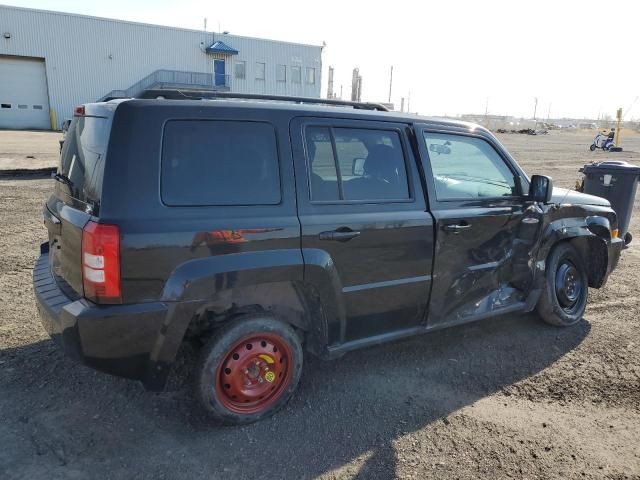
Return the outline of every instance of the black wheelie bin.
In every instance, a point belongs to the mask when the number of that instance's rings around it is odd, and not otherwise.
[[[608,160],[585,165],[580,171],[585,175],[583,187],[584,193],[594,195],[608,199],[618,218],[618,228],[620,237],[624,238],[627,245],[632,241],[632,234],[628,231],[635,199],[638,181],[640,177],[640,166],[633,165],[623,161]]]

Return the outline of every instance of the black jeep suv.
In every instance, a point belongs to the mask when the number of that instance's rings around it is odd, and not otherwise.
[[[37,302],[45,327],[68,355],[99,370],[143,381],[148,389],[161,390],[183,341],[201,344],[201,358],[194,371],[196,397],[213,416],[226,423],[247,423],[272,414],[291,397],[301,374],[304,352],[332,359],[350,350],[508,312],[538,311],[543,320],[562,327],[577,323],[584,312],[589,287],[601,288],[617,262],[624,242],[618,236],[616,215],[605,199],[554,188],[548,176],[528,177],[490,132],[476,125],[389,112],[376,105],[286,98],[231,99],[218,95],[163,91],[141,99],[114,100],[77,107],[63,147],[54,190],[43,211],[50,241],[44,243],[33,276]]]

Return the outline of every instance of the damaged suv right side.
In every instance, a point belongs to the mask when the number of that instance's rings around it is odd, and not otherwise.
[[[67,134],[53,192],[43,211],[49,238],[33,271],[36,300],[47,330],[69,355],[94,368],[141,381],[148,389],[161,390],[183,342],[199,345],[202,356],[193,373],[197,398],[213,417],[228,423],[248,423],[271,414],[287,402],[297,385],[306,351],[326,359],[339,357],[347,351],[509,312],[537,311],[546,322],[563,327],[577,323],[585,310],[589,286],[600,289],[616,265],[624,242],[618,237],[616,216],[606,199],[555,188],[547,176],[528,177],[489,131],[471,124],[388,112],[378,105],[311,99],[274,98],[278,102],[225,99],[223,94],[186,94],[162,89],[160,98],[118,100],[79,107]]]

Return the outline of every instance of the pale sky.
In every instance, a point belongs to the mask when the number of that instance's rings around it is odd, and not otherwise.
[[[0,0],[7,4],[189,28],[202,29],[204,17],[208,18],[208,30],[227,30],[232,34],[267,38],[319,45],[327,42],[323,55],[322,96],[326,95],[328,65],[335,67],[335,90],[339,93],[342,83],[345,99],[349,97],[352,68],[359,67],[363,80],[362,100],[388,101],[390,65],[394,66],[392,101],[399,106],[401,97],[411,95],[411,110],[426,115],[455,115],[465,113],[484,113],[487,104],[489,114],[533,116],[534,98],[538,98],[537,117],[581,117],[615,116],[615,110],[622,106],[627,120],[640,117],[640,77],[640,2],[623,0],[610,1],[572,0],[501,1],[493,0],[402,1],[286,1],[118,0],[99,1],[77,0]]]

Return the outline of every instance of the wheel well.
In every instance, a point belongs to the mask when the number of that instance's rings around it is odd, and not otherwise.
[[[309,287],[295,282],[277,282],[219,291],[214,298],[199,309],[192,317],[187,328],[183,341],[189,341],[196,344],[203,344],[217,328],[239,317],[250,314],[260,314],[271,315],[277,319],[291,325],[300,336],[301,340],[310,347],[316,344],[316,334],[325,330],[319,327],[323,324],[322,310],[319,304],[319,300]]]
[[[590,236],[586,237],[577,237],[567,240],[578,252],[586,267],[589,287],[600,288],[605,281],[608,262],[608,251],[606,243],[603,239],[595,236]]]

